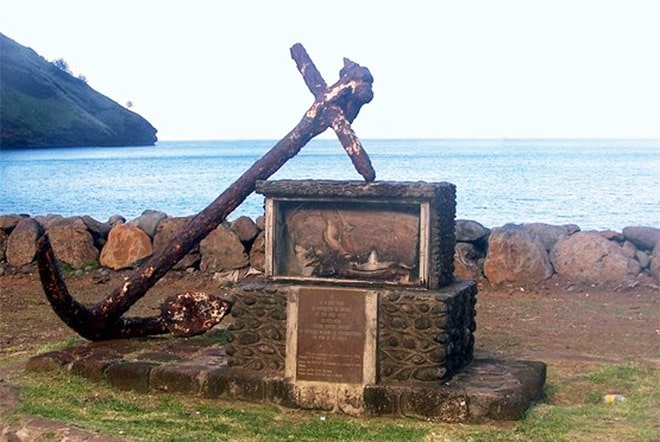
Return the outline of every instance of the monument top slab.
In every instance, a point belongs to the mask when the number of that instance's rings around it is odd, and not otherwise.
[[[455,199],[455,185],[445,182],[434,183],[420,182],[372,182],[312,180],[259,181],[256,190],[266,197],[266,254],[265,267],[267,276],[275,280],[322,282],[338,282],[351,285],[389,285],[435,289],[453,282],[453,270]]]

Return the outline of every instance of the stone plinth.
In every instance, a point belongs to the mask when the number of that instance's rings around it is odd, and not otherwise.
[[[298,285],[264,281],[236,288],[232,295],[235,301],[232,313],[235,322],[229,326],[228,365],[235,369],[241,369],[246,376],[279,377],[286,381],[290,389],[289,400],[299,407],[337,410],[360,414],[371,407],[364,400],[365,387],[382,385],[419,387],[439,385],[472,361],[473,356],[475,321],[476,284],[472,281],[460,281],[438,290],[427,290],[381,287],[344,287],[333,285]]]

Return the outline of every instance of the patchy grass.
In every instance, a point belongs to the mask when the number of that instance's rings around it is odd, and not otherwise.
[[[566,382],[561,378],[548,384],[544,401],[532,408],[520,422],[506,422],[469,425],[434,423],[398,418],[357,418],[280,408],[273,405],[258,405],[164,394],[144,395],[116,390],[66,373],[49,374],[21,373],[11,381],[20,387],[23,408],[14,413],[37,415],[65,421],[87,429],[110,435],[148,441],[176,441],[180,440],[213,441],[314,441],[319,440],[352,441],[531,441],[647,441],[660,437],[660,396],[658,390],[660,375],[655,367],[648,364],[618,364],[599,366],[582,376],[579,383]],[[602,402],[602,395],[617,392],[626,397],[627,401],[608,404]],[[581,399],[576,401],[556,400],[557,395]],[[574,388],[580,389],[578,393],[566,391]]]
[[[69,263],[60,260],[59,264],[62,271],[65,277],[69,277],[81,276],[85,274],[83,273],[99,269],[101,268],[100,262],[96,261],[87,262],[77,267]]]
[[[83,342],[82,338],[75,336],[71,336],[67,338],[57,342],[51,343],[46,344],[39,348],[36,354],[39,354],[71,347],[82,342]]]
[[[148,441],[215,441],[230,440],[234,441],[323,440],[381,440],[386,441],[419,440],[427,432],[414,421],[404,426],[395,420],[353,419],[341,416],[331,416],[280,409],[271,405],[257,405],[207,400],[167,394],[145,395],[117,391],[106,386],[91,383],[81,378],[61,373],[54,378],[30,373],[19,380],[23,404],[21,412],[70,422],[87,429],[115,436],[132,438]]]

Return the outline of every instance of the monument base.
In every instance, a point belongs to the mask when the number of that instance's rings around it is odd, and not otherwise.
[[[333,285],[290,284],[260,281],[235,287],[231,293],[234,303],[232,310],[233,323],[229,326],[228,363],[230,367],[240,368],[267,376],[285,377],[300,382],[304,381],[346,384],[390,384],[445,381],[471,362],[473,355],[477,289],[475,281],[463,280],[435,290],[424,290],[395,287],[369,286],[362,287]]]
[[[229,328],[228,367],[208,374],[208,393],[210,397],[270,402],[289,407],[357,415],[395,415],[450,422],[467,422],[488,419],[518,419],[542,393],[545,377],[545,364],[537,362],[498,360],[485,357],[474,359],[475,308],[477,289],[475,281],[457,281],[436,290],[424,290],[401,287],[332,285],[326,284],[296,284],[266,281],[237,286],[232,293],[235,302],[232,313],[234,321]]]
[[[262,377],[241,369],[223,368],[209,372],[205,397],[258,402],[270,402],[286,407],[362,416],[396,416],[443,422],[479,422],[489,420],[515,420],[520,418],[533,402],[542,396],[546,373],[546,364],[536,361],[502,360],[484,356],[475,358],[472,363],[446,382],[408,384],[404,385],[375,384],[301,383],[282,377]]]
[[[432,383],[410,383],[405,385],[383,384],[327,384],[323,390],[303,384],[296,385],[291,379],[280,376],[268,376],[242,369],[226,367],[226,356],[216,334],[211,332],[203,336],[187,340],[164,338],[152,338],[138,341],[122,340],[106,343],[87,343],[41,354],[30,359],[26,368],[31,371],[50,372],[64,370],[97,382],[101,380],[118,389],[153,394],[164,392],[229,401],[238,400],[260,403],[271,403],[292,408],[368,416],[398,416],[433,421],[474,423],[492,420],[515,420],[521,418],[533,402],[542,396],[547,366],[542,362],[499,359],[486,354],[477,354],[472,362],[449,380]]]

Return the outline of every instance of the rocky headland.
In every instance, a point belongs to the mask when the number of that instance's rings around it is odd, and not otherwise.
[[[76,77],[66,70],[46,60],[31,49],[23,46],[0,33],[0,124],[0,148],[13,148],[80,146],[139,146],[155,144],[157,131],[147,120],[91,88],[82,76]]]
[[[488,228],[474,220],[457,220],[455,229],[456,239],[454,274],[458,279],[475,279],[495,285],[512,285],[529,286],[540,283],[555,276],[574,283],[631,287],[641,283],[655,285],[660,284],[660,229],[646,226],[629,226],[620,231],[583,231],[576,225],[553,225],[540,223],[508,224],[500,227]],[[88,216],[63,217],[59,215],[37,216],[33,217],[48,234],[55,252],[62,265],[73,271],[82,272],[86,269],[100,267],[115,271],[134,268],[155,252],[163,248],[188,221],[191,217],[171,217],[162,211],[148,210],[130,222],[118,214],[103,222]],[[238,280],[264,270],[264,242],[263,217],[253,219],[243,216],[219,226],[175,266],[174,270],[209,273],[218,279]],[[35,260],[37,232],[33,223],[27,221],[30,215],[0,215],[0,274],[18,272],[32,265]]]

